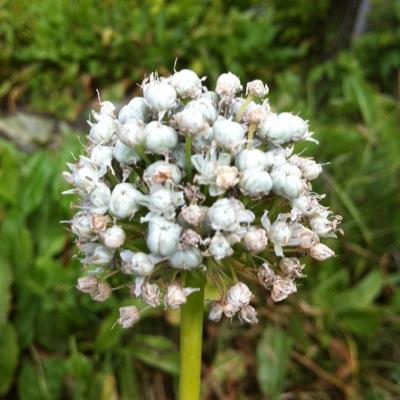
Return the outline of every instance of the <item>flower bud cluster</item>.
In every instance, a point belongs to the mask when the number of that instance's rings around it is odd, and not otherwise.
[[[238,77],[229,71],[217,79],[215,91],[208,90],[194,71],[183,69],[168,77],[151,74],[142,84],[143,96],[134,98],[118,111],[110,101],[100,102],[100,110],[92,113],[87,145],[75,163],[69,163],[64,177],[73,188],[64,193],[79,195],[78,211],[70,223],[86,274],[78,280],[77,288],[96,301],[105,301],[114,291],[107,278],[118,273],[125,278],[127,291],[146,306],[178,309],[198,288],[184,287],[181,281],[182,271],[198,269],[210,278],[208,282],[218,282],[221,298],[212,300],[209,316],[211,320],[218,321],[224,316],[230,318],[237,316],[240,321],[253,324],[259,320],[251,303],[253,296],[248,286],[236,278],[248,275],[244,270],[257,266],[259,282],[268,290],[273,301],[280,302],[296,291],[296,280],[304,277],[300,256],[307,255],[321,262],[335,254],[321,239],[336,237],[341,219],[319,203],[324,196],[313,192],[311,183],[322,173],[322,165],[313,160],[294,153],[294,143],[301,141],[315,142],[307,122],[293,113],[273,113],[268,100],[268,86],[260,80],[254,80],[243,86]],[[121,307],[118,322],[124,328],[133,326],[140,318],[140,306]]]

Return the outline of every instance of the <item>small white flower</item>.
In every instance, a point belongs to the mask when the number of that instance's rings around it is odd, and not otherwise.
[[[142,285],[141,290],[141,298],[144,303],[152,307],[158,307],[161,303],[161,294],[160,289],[157,284],[152,284],[147,282]]]
[[[245,142],[245,135],[246,131],[240,123],[226,119],[221,117],[214,123],[213,128],[213,136],[220,146],[228,150],[233,153],[236,153],[241,150]]]
[[[164,256],[169,256],[175,252],[179,243],[182,228],[178,225],[172,222],[168,221],[162,217],[153,217],[149,222],[148,227],[147,240],[146,240],[149,250],[153,253],[157,255]]]
[[[319,243],[310,248],[310,256],[315,259],[319,261],[323,261],[335,255],[334,251],[327,246],[321,243]]]
[[[244,242],[247,250],[255,254],[259,253],[265,250],[267,245],[268,241],[267,235],[265,230],[260,228],[251,227],[246,233],[244,237]]]
[[[130,218],[137,212],[140,207],[140,202],[143,196],[139,191],[135,189],[133,185],[129,183],[120,183],[115,186],[112,192],[109,207],[110,211],[115,217],[119,219]]]
[[[109,284],[105,282],[100,281],[95,289],[91,292],[90,293],[92,300],[99,302],[104,302],[111,296],[112,292],[112,290]]]
[[[242,86],[240,80],[237,76],[230,72],[224,73],[219,76],[216,83],[216,89],[215,91],[220,98],[226,103],[232,101],[236,93],[242,90]]]
[[[119,310],[120,316],[117,322],[125,329],[132,327],[140,318],[140,315],[138,310],[137,307],[133,306],[123,306],[125,307],[120,307]]]
[[[269,193],[273,186],[273,183],[270,174],[264,170],[257,168],[252,169],[247,169],[242,172],[240,180],[239,185],[241,192],[252,197],[265,195],[269,194]]]
[[[302,178],[301,170],[297,167],[293,165],[286,163],[274,168],[270,175],[272,179],[273,185],[273,189],[275,193],[283,196],[290,199],[296,198],[309,189],[306,183]]]
[[[262,139],[266,139],[267,140],[275,145],[281,145],[290,142],[294,142],[302,140],[316,141],[311,137],[312,135],[308,129],[308,123],[299,117],[290,113],[285,112],[278,114],[271,114],[263,121],[260,124],[257,131],[257,135]]]
[[[323,237],[336,237],[335,233],[334,233],[341,221],[341,217],[336,217],[331,220],[328,219],[330,212],[326,210],[322,210],[317,214],[313,215],[309,220],[310,227],[318,236]]]
[[[150,195],[146,199],[143,204],[150,210],[151,214],[159,215],[163,216],[167,219],[171,219],[175,217],[175,209],[180,206],[184,204],[183,192],[177,192],[165,187],[156,187],[151,189]],[[148,216],[147,219],[151,216]]]
[[[174,116],[174,120],[178,125],[181,132],[185,134],[196,135],[206,135],[208,131],[209,127],[202,112],[199,110],[192,107],[190,108],[185,108]]]
[[[178,284],[173,284],[167,287],[167,292],[164,298],[164,302],[166,307],[170,307],[172,309],[178,309],[181,305],[185,304],[189,295],[200,290],[197,288],[181,288]]]
[[[239,172],[236,167],[223,165],[224,166],[216,165],[215,169],[215,173],[216,177],[215,182],[218,187],[224,190],[234,187],[239,181]]]
[[[77,213],[73,218],[71,222],[71,228],[72,232],[76,235],[82,240],[84,239],[89,240],[94,237],[94,233],[92,229],[92,223],[91,216],[87,214],[81,213]]]
[[[89,196],[90,206],[89,208],[92,213],[101,215],[107,213],[111,197],[111,191],[107,184],[103,182],[99,182],[93,190],[91,191]]]
[[[182,174],[179,168],[174,164],[161,160],[149,165],[145,170],[143,174],[143,179],[150,188],[154,184],[163,184],[167,182],[174,184],[178,184],[182,178]]]
[[[145,122],[148,122],[151,117],[151,112],[144,98],[142,97],[134,97],[130,102],[121,109],[118,115],[118,119],[121,124],[125,124],[128,120],[137,120]]]
[[[97,145],[91,149],[90,154],[90,159],[93,164],[98,168],[99,172],[99,176],[102,176],[106,174],[108,169],[112,171],[112,165],[111,165],[113,157],[113,146]]]
[[[114,257],[114,251],[104,246],[99,244],[95,244],[86,254],[86,256],[83,261],[84,264],[102,265],[106,265],[110,263],[113,259]]]
[[[308,193],[304,193],[301,195],[293,199],[290,199],[290,203],[292,207],[291,214],[291,218],[294,222],[299,216],[311,216],[319,212],[321,208],[320,204],[319,204],[318,200],[321,196],[312,195]]]
[[[140,157],[134,149],[125,145],[119,140],[117,140],[114,146],[113,151],[113,155],[116,160],[122,165],[126,165],[135,164],[140,160]]]
[[[116,225],[115,225],[111,227],[110,227],[100,234],[100,236],[105,246],[111,249],[116,249],[120,247],[124,244],[126,237],[124,230],[120,227]]]
[[[84,293],[92,293],[92,292],[97,290],[97,288],[99,280],[94,276],[85,276],[78,279],[76,287],[79,290]]]
[[[239,320],[246,323],[251,324],[255,324],[259,322],[256,311],[253,306],[248,305],[243,307],[242,307],[239,312]]]
[[[169,257],[169,262],[172,267],[178,269],[190,270],[200,266],[203,258],[200,250],[194,247],[189,247],[177,251],[170,256]]]
[[[91,128],[88,137],[91,142],[95,144],[102,144],[110,142],[117,130],[117,124],[115,119],[110,116],[104,115],[98,122],[94,123],[88,122]]]
[[[152,75],[149,80],[145,81],[143,85],[143,92],[145,100],[152,110],[158,112],[161,117],[164,113],[168,111],[175,106],[177,98],[177,94],[174,88],[170,85],[163,79],[159,80]]]
[[[125,250],[120,253],[122,262],[121,269],[124,273],[128,274],[132,274],[140,276],[149,276],[153,271],[155,267],[155,258],[150,255],[140,252],[135,253],[129,250]]]
[[[311,230],[303,226],[302,224],[295,222],[289,226],[291,231],[291,236],[288,242],[288,246],[296,246],[300,247],[304,249],[309,249],[319,242],[319,239],[317,234]]]
[[[200,96],[202,92],[202,81],[194,71],[187,69],[182,69],[182,70],[175,72],[173,76],[169,80],[170,85],[175,89],[179,97],[184,98],[190,98],[194,99]]]
[[[288,245],[292,233],[290,228],[287,222],[288,216],[287,214],[279,214],[273,224],[271,224],[266,211],[261,220],[261,222],[265,230],[267,231],[268,237],[274,245],[274,249],[276,256],[283,257],[283,247]]]
[[[210,321],[219,322],[221,319],[224,312],[224,309],[225,305],[221,302],[215,302],[217,301],[213,302],[212,303],[209,310],[208,318]]]
[[[294,279],[295,278],[301,278],[305,276],[302,272],[303,268],[304,270],[304,265],[301,264],[299,259],[295,258],[288,258],[284,257],[279,263],[279,267],[286,277]]]
[[[258,277],[259,281],[266,289],[271,290],[272,286],[276,279],[276,275],[267,262],[266,262],[261,265],[261,266],[258,273]]]
[[[190,102],[185,106],[185,110],[193,110],[201,112],[206,122],[211,126],[218,117],[218,112],[213,102],[210,98],[204,95],[199,98]]]
[[[266,96],[268,94],[269,90],[268,86],[262,82],[263,81],[257,79],[247,83],[246,90],[246,94],[250,95],[250,96],[258,98],[262,98]]]
[[[185,207],[182,208],[181,213],[182,218],[189,224],[196,227],[199,226],[206,220],[208,211],[207,207],[201,206],[195,205],[197,204],[192,204],[192,205]]]
[[[124,124],[119,128],[118,135],[120,141],[124,144],[129,147],[134,147],[143,144],[145,139],[144,123],[142,121],[131,119]]]
[[[178,141],[178,137],[176,132],[173,128],[158,121],[153,121],[146,125],[145,130],[145,146],[146,150],[150,151],[157,154],[162,154],[167,153],[171,150],[177,145]]]
[[[231,256],[234,252],[229,242],[220,232],[216,232],[214,236],[212,238],[210,242],[207,250],[210,255],[216,260],[220,260],[227,257]]]
[[[99,181],[100,174],[97,168],[92,164],[90,160],[82,156],[77,164],[66,163],[71,172],[64,172],[63,175],[66,180],[77,188],[84,191],[88,193],[93,190]]]
[[[227,303],[231,305],[234,309],[239,310],[243,307],[249,305],[250,301],[253,296],[252,292],[249,290],[248,286],[241,282],[239,282],[233,286],[229,288],[226,299]]]
[[[296,292],[297,290],[295,283],[290,279],[288,278],[283,278],[279,276],[277,276],[273,284],[271,294],[271,299],[275,302],[279,302],[285,299],[291,294]]]
[[[322,166],[318,163],[313,160],[313,159],[301,157],[296,155],[292,155],[288,160],[291,164],[295,165],[300,168],[303,178],[304,178],[308,180],[315,180],[321,174],[322,170]]]
[[[241,202],[234,198],[224,198],[216,201],[209,209],[208,213],[211,226],[214,230],[221,230],[231,232],[237,231],[242,223],[249,224],[253,221],[255,217],[253,213],[245,208]]]
[[[244,171],[248,169],[253,169],[257,168],[260,169],[264,169],[268,167],[268,159],[266,153],[258,149],[252,148],[254,149],[245,149],[240,152],[236,157],[235,162],[236,167],[241,171]]]

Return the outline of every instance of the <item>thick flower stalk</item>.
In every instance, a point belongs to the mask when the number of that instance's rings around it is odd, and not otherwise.
[[[305,277],[301,258],[307,255],[321,262],[335,253],[321,241],[328,237],[335,237],[341,218],[335,215],[319,202],[325,196],[314,193],[311,182],[322,173],[322,166],[312,159],[295,154],[295,144],[301,140],[316,144],[307,122],[293,113],[272,111],[267,97],[269,89],[261,80],[248,82],[245,93],[238,77],[229,72],[219,76],[214,92],[203,86],[203,80],[190,70],[180,70],[168,78],[153,74],[142,83],[143,97],[136,97],[118,111],[110,101],[100,102],[100,110],[93,113],[85,151],[63,176],[74,188],[66,192],[79,194],[78,212],[70,222],[82,260],[84,275],[77,283],[77,288],[97,301],[106,301],[114,289],[107,278],[118,273],[126,281],[123,285],[131,296],[141,300],[143,307],[161,307],[175,309],[187,305],[182,317],[202,314],[204,283],[217,286],[221,297],[208,300],[210,321],[219,321],[222,317],[237,318],[244,323],[255,324],[258,320],[256,311],[251,303],[254,297],[245,279],[253,274],[275,302],[282,301],[297,290],[296,281]],[[141,307],[132,305],[121,307],[118,322],[124,329],[132,326],[140,319]],[[183,321],[183,331],[187,336],[190,325]],[[192,270],[196,270],[197,279],[191,279]],[[182,394],[182,400],[192,398]],[[191,306],[190,297],[196,298]]]

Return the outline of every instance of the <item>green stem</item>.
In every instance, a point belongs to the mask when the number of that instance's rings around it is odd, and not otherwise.
[[[241,106],[235,118],[237,122],[241,122],[240,121],[242,118],[244,113],[248,106],[254,98],[253,97],[249,95],[245,100]]]
[[[205,279],[204,274],[200,271],[191,271],[186,273],[185,286],[199,288],[200,290],[188,296],[187,301],[181,308],[180,345],[180,371],[179,400],[200,400],[201,375],[201,361],[202,345],[203,323],[204,299],[204,289]]]
[[[254,136],[254,133],[256,129],[256,124],[252,123],[251,122],[248,132],[248,136],[247,149],[250,149],[252,145]]]
[[[136,145],[134,149],[136,149],[135,150],[143,161],[148,165],[151,163],[148,157],[146,156],[144,148],[142,145]]]
[[[192,171],[191,156],[192,138],[190,134],[186,134],[185,139],[185,166],[188,182],[192,182]]]

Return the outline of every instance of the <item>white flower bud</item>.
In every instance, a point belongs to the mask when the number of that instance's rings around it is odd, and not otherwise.
[[[252,197],[266,195],[271,191],[273,184],[271,177],[269,173],[263,170],[258,168],[252,169],[247,169],[242,172],[239,184],[240,189],[243,193]]]
[[[225,305],[223,303],[219,302],[212,302],[212,303],[209,310],[208,319],[211,321],[218,322],[221,320],[224,310]]]
[[[173,284],[167,287],[167,292],[164,298],[164,302],[166,307],[170,307],[172,309],[178,309],[181,305],[185,304],[187,300],[187,296],[199,290],[198,288],[181,288],[178,284]]]
[[[155,284],[148,283],[144,283],[141,288],[141,298],[144,303],[152,307],[158,307],[161,303],[161,295],[160,288]]]
[[[243,89],[240,80],[237,76],[230,72],[224,73],[219,76],[216,83],[216,88],[215,92],[226,102],[231,101],[236,93]]]
[[[153,271],[155,267],[154,258],[142,252],[135,253],[129,250],[125,250],[120,253],[122,262],[121,267],[122,271],[127,274],[132,274],[140,276],[149,276]]]
[[[101,117],[97,123],[88,123],[91,127],[88,137],[91,142],[97,144],[101,144],[109,142],[113,137],[117,129],[117,125],[115,119],[112,117],[104,115],[106,116]]]
[[[117,140],[114,146],[113,151],[113,155],[116,160],[121,164],[123,165],[136,164],[140,159],[140,157],[134,149],[125,145],[119,140]]]
[[[334,251],[332,250],[327,246],[321,243],[319,243],[310,248],[310,256],[315,259],[319,261],[323,261],[335,255]]]
[[[107,173],[107,169],[112,169],[113,150],[113,146],[97,145],[91,149],[90,155],[90,159],[93,164],[98,168],[99,172],[99,176],[103,176]]]
[[[208,253],[217,260],[220,260],[227,257],[231,256],[234,252],[230,244],[226,238],[219,232],[216,232],[212,239],[211,240],[208,249]]]
[[[175,89],[179,97],[184,98],[196,98],[200,96],[202,92],[202,84],[201,80],[195,72],[191,70],[187,69],[183,69],[174,73],[174,75],[170,78],[169,82],[171,86]]]
[[[233,232],[239,228],[241,223],[246,223],[248,224],[254,221],[255,215],[250,211],[245,209],[243,205],[239,200],[232,198],[224,198],[216,201],[209,209],[208,213],[210,221],[211,227],[215,230],[221,230]]]
[[[223,165],[223,166],[218,165],[215,167],[216,181],[216,185],[224,190],[226,190],[235,186],[239,181],[239,172],[237,168],[232,166],[227,166]]]
[[[261,252],[264,251],[267,245],[268,241],[267,235],[265,230],[264,229],[252,227],[251,229],[247,231],[244,237],[244,242],[247,249],[249,251],[256,254]]]
[[[270,174],[272,179],[273,185],[273,189],[275,193],[283,196],[290,199],[299,197],[303,193],[308,189],[306,182],[301,178],[301,172],[299,168],[295,166],[286,163],[274,169]]]
[[[106,213],[108,209],[111,197],[111,191],[109,187],[103,182],[99,182],[96,186],[90,193],[89,197],[90,205],[90,210],[92,213],[101,215]]]
[[[203,258],[201,253],[199,249],[194,247],[189,247],[177,251],[169,257],[169,262],[172,267],[178,269],[190,270],[200,266]]]
[[[112,192],[109,208],[111,212],[115,217],[119,219],[123,219],[129,217],[131,218],[137,212],[140,207],[139,203],[143,197],[143,196],[139,191],[134,188],[134,186],[128,183],[120,183],[115,186]]]
[[[78,236],[80,240],[84,239],[88,240],[94,237],[94,233],[92,229],[91,216],[87,214],[83,214],[79,213],[74,216],[74,217],[71,222],[71,229],[74,234]]]
[[[96,290],[97,290],[98,283],[98,279],[94,276],[85,276],[78,279],[76,287],[79,290],[84,293],[91,293]]]
[[[336,237],[334,232],[341,220],[341,217],[335,217],[332,221],[328,219],[329,211],[324,212],[320,210],[319,214],[314,215],[309,219],[309,223],[311,228],[318,236],[323,237]]]
[[[162,217],[154,217],[149,221],[147,238],[146,242],[149,249],[152,253],[162,256],[168,256],[175,252],[178,245],[182,228],[178,225],[174,223],[168,221]]]
[[[185,106],[185,110],[193,110],[200,111],[208,124],[208,125],[212,125],[214,123],[218,116],[218,112],[211,99],[203,96],[191,102],[190,102]]]
[[[292,208],[291,213],[291,219],[296,220],[298,216],[311,216],[319,211],[321,207],[318,201],[318,197],[317,196],[304,193],[298,197],[290,200]]]
[[[108,101],[102,101],[104,102],[100,102],[100,116],[102,117],[105,115],[112,117],[115,117],[116,108],[112,102]]]
[[[311,230],[305,227],[302,224],[294,222],[290,227],[291,233],[290,241],[289,239],[288,244],[290,246],[296,246],[300,247],[304,249],[308,249],[312,247],[316,244],[320,242],[317,234]]]
[[[124,230],[120,227],[116,225],[115,225],[111,227],[110,227],[100,234],[100,236],[105,246],[111,249],[116,249],[120,247],[124,244],[126,237]]]
[[[186,108],[181,111],[174,116],[174,120],[178,125],[181,132],[190,134],[191,135],[203,134],[207,132],[209,127],[202,112],[196,108],[190,107],[192,108]]]
[[[264,228],[267,231],[269,240],[274,244],[274,249],[276,256],[283,256],[283,247],[288,245],[292,233],[290,228],[286,221],[287,221],[287,214],[279,214],[274,223],[271,224],[267,216],[267,212],[262,216],[261,222]]]
[[[124,307],[120,307],[119,310],[120,316],[117,322],[120,324],[122,328],[126,329],[131,327],[140,319],[140,315],[138,310],[136,306],[126,306]]]
[[[145,147],[147,150],[157,154],[161,154],[166,153],[173,149],[177,145],[178,141],[178,137],[176,132],[173,128],[158,121],[153,121],[146,125],[145,130]]]
[[[118,133],[119,140],[124,144],[129,147],[134,147],[143,144],[145,139],[144,123],[142,121],[131,119],[121,126]]]
[[[180,206],[184,204],[183,192],[176,192],[162,187],[156,190],[149,195],[147,207],[152,213],[165,216],[163,217],[170,219],[175,217],[175,209]]]
[[[198,233],[191,229],[186,229],[181,236],[181,243],[183,248],[190,246],[198,247],[201,242],[202,244],[202,238]]]
[[[236,156],[235,163],[236,167],[241,171],[258,168],[259,169],[263,169],[267,168],[268,164],[268,160],[266,154],[262,151],[258,149],[244,149]]]
[[[214,123],[213,128],[213,137],[219,144],[221,146],[229,151],[236,152],[242,148],[245,141],[245,134],[246,132],[242,125],[237,122],[226,119],[221,117]]]
[[[64,177],[69,183],[82,190],[88,193],[93,190],[99,181],[100,175],[98,170],[89,160],[85,158],[81,158],[78,164],[67,163],[71,173],[65,172]]]
[[[94,290],[90,292],[90,297],[91,295],[92,300],[99,302],[103,302],[107,300],[111,295],[112,293],[112,289],[108,283],[100,281],[97,286]]]
[[[253,296],[252,292],[249,290],[248,286],[241,282],[239,282],[233,286],[229,288],[226,299],[227,303],[231,305],[234,309],[238,310],[248,305],[250,301]]]
[[[93,248],[91,249],[89,253],[87,253],[85,259],[82,261],[86,264],[100,265],[104,265],[108,264],[113,260],[114,256],[114,251],[104,246],[99,244],[95,244]]]
[[[250,96],[258,98],[262,98],[266,96],[268,94],[269,90],[268,86],[261,81],[262,80],[257,80],[259,79],[248,82],[246,88],[246,94],[250,95]]]
[[[118,119],[121,124],[125,124],[128,120],[139,120],[145,122],[149,121],[151,117],[151,112],[144,98],[142,97],[134,97],[130,102],[121,109],[118,115]]]
[[[295,283],[290,279],[286,278],[282,278],[279,276],[277,276],[273,284],[271,294],[271,299],[275,302],[279,302],[285,299],[291,294],[296,292],[297,290]]]
[[[304,265],[301,264],[299,259],[295,258],[288,258],[284,257],[279,263],[279,267],[286,277],[293,279],[296,278],[301,278],[305,276],[302,272],[303,268],[304,270]]]
[[[169,163],[165,161],[156,161],[156,162],[148,166],[145,170],[143,174],[143,179],[150,188],[154,184],[163,184],[167,182],[170,182],[174,184],[178,184],[182,178],[181,170],[175,164]]]
[[[293,142],[303,140],[316,141],[311,138],[311,134],[308,129],[308,122],[290,113],[285,112],[278,114],[270,114],[259,126],[257,132],[258,136],[262,139],[266,139],[270,142],[276,145],[281,145],[289,142]]]
[[[182,208],[181,213],[182,218],[189,224],[196,227],[199,226],[206,220],[207,216],[207,211],[208,211],[207,207],[195,205],[196,204],[192,204],[192,205],[185,207]]]
[[[255,324],[259,322],[256,311],[253,306],[248,305],[243,307],[242,307],[239,312],[239,319],[242,323],[244,322],[250,324]]]
[[[175,89],[164,80],[156,80],[151,77],[149,82],[143,85],[143,91],[144,97],[146,101],[150,108],[160,113],[164,113],[174,107],[176,103],[177,95]]]
[[[229,318],[231,318],[235,316],[240,310],[232,305],[233,304],[228,303],[224,305],[224,315]]]
[[[270,267],[268,263],[263,263],[259,269],[258,276],[259,281],[266,289],[271,290],[272,286],[276,279],[276,276],[274,272]]]

